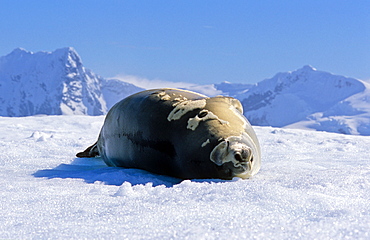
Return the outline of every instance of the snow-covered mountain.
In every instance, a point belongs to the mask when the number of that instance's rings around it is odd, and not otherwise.
[[[138,92],[144,90],[144,89],[118,79],[101,79],[101,91],[102,93],[108,109],[109,110],[114,104],[128,96],[136,92]]]
[[[82,62],[80,57],[74,49],[70,47],[59,49],[53,52],[41,52],[33,53],[19,48],[4,57],[0,57],[0,116],[25,116],[41,114],[56,115],[64,114],[87,115],[98,115],[105,114],[107,110],[112,104],[112,96],[123,97],[141,89],[126,83],[118,84],[120,87],[114,87],[114,81],[104,79],[83,66]],[[127,88],[117,95],[116,88],[122,90],[122,86]]]
[[[316,70],[310,66],[306,66],[293,72],[278,73],[274,77],[262,81],[254,85],[248,84],[223,82],[219,84],[207,85],[190,85],[187,89],[200,92],[210,92],[235,97],[241,101],[244,107],[245,115],[253,125],[313,129],[317,130],[353,134],[370,135],[370,84],[360,80]],[[99,115],[103,114],[118,101],[133,93],[144,90],[132,84],[118,79],[105,79],[97,75],[83,66],[81,59],[73,48],[64,48],[51,52],[41,52],[33,53],[19,48],[4,57],[0,57],[0,116],[27,116],[40,114],[55,115],[66,114],[89,115]]]
[[[368,83],[360,80],[332,74],[327,72],[319,71],[309,66],[306,66],[293,72],[279,73],[272,78],[264,80],[256,84],[244,93],[235,96],[243,103],[245,117],[246,116],[253,125],[282,127],[287,126],[291,127],[308,128],[333,132],[352,134],[370,135],[370,87]]]
[[[222,92],[223,95],[231,96],[232,97],[236,97],[241,96],[245,93],[252,87],[255,85],[251,84],[235,83],[231,83],[226,81],[219,84],[214,84],[214,88]]]

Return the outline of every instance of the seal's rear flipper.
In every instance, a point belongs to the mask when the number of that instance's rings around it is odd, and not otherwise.
[[[98,156],[99,154],[97,147],[97,141],[96,143],[86,149],[85,151],[77,153],[76,156],[76,157],[81,158],[90,158]]]

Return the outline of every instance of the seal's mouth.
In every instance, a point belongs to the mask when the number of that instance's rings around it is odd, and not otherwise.
[[[239,176],[243,178],[247,178],[252,175],[253,161],[254,161],[252,149],[244,143],[238,139],[230,138],[222,141],[213,149],[210,155],[210,160],[214,162],[215,164],[219,166],[223,165],[229,169],[233,176]]]

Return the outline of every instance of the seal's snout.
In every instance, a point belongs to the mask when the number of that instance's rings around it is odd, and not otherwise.
[[[235,160],[238,161],[242,163],[249,162],[253,162],[252,152],[251,152],[250,148],[246,148],[239,150],[235,151],[234,156]]]
[[[247,176],[250,171],[251,173],[253,166],[253,154],[252,150],[248,145],[244,143],[239,139],[235,140],[236,139],[226,139],[218,144],[213,150],[210,155],[210,159],[216,164],[220,166],[228,162],[227,166],[233,166],[229,169],[234,173],[234,176],[239,175],[243,173]]]
[[[230,155],[232,156],[227,156],[225,160],[228,161],[232,162],[235,168],[243,167],[245,171],[249,171],[252,169],[253,155],[251,148],[250,149],[247,145],[240,143],[236,143],[232,144],[229,144],[229,148],[227,149],[229,153],[226,155]],[[229,158],[234,158],[232,159],[227,159]]]

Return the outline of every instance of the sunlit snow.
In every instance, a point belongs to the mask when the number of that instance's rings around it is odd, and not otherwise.
[[[104,117],[78,116],[41,116],[18,118],[0,117],[0,147],[2,154],[0,161],[0,192],[1,198],[0,235],[1,239],[140,239],[329,239],[370,239],[370,171],[369,156],[370,137],[291,129],[283,129],[267,127],[255,127],[262,149],[262,169],[256,176],[247,180],[235,179],[231,181],[215,180],[181,180],[149,173],[141,170],[106,167],[101,159],[78,159],[73,156],[96,140]]]

